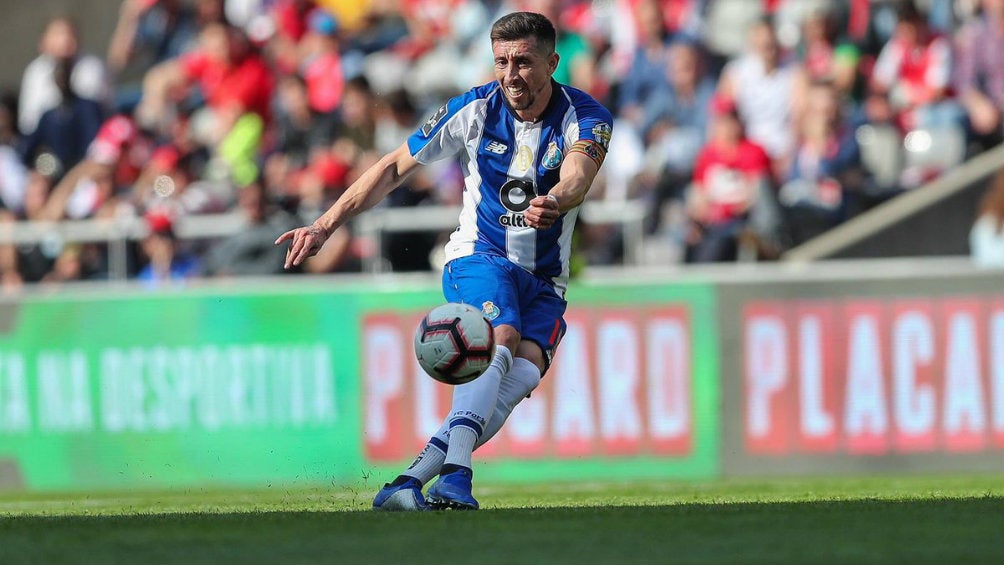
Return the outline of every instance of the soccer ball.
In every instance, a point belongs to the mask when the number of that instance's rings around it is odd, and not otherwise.
[[[420,365],[432,378],[447,384],[456,385],[469,382],[480,376],[490,365],[493,359],[495,346],[493,330],[489,321],[483,317],[481,311],[470,305],[459,303],[448,303],[432,309],[422,320],[415,333],[415,352]]]

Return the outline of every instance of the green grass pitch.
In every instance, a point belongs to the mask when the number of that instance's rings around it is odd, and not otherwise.
[[[107,494],[0,494],[0,564],[146,563],[153,564],[321,564],[541,564],[646,563],[747,564],[760,563],[824,564],[1004,564],[1004,475],[925,477],[738,480],[707,483],[661,482],[542,485],[475,485],[483,511],[392,514],[369,511],[373,488],[357,490],[335,486],[232,490],[195,489],[153,493]]]

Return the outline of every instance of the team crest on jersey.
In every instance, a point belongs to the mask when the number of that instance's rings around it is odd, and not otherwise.
[[[491,301],[485,301],[482,305],[482,313],[485,318],[490,321],[496,319],[500,314],[500,309]]]
[[[541,161],[542,166],[546,169],[555,169],[560,165],[563,155],[556,142],[552,141],[548,146],[546,151]]]
[[[443,104],[424,124],[421,130],[424,136],[428,137],[439,122],[447,113],[447,106]]]
[[[592,132],[597,141],[605,150],[609,148],[609,144],[612,132],[610,125],[604,122],[599,122],[592,128]]]

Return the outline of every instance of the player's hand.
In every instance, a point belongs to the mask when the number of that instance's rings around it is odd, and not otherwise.
[[[560,213],[557,200],[553,196],[546,195],[536,197],[530,201],[530,207],[524,212],[524,216],[529,226],[538,229],[545,229],[551,227],[556,221],[560,215]]]
[[[285,232],[274,243],[279,245],[286,241],[291,242],[286,254],[284,268],[288,269],[299,265],[306,259],[316,254],[321,248],[329,236],[328,232],[319,226],[313,224],[298,228]]]

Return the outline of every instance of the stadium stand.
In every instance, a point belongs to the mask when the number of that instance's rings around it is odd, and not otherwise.
[[[226,268],[213,268],[227,239],[247,228],[241,193],[262,190],[265,197],[256,226],[311,219],[343,191],[363,168],[398,142],[447,98],[489,79],[491,62],[484,32],[497,15],[513,9],[536,10],[550,16],[559,29],[559,80],[588,92],[611,108],[616,117],[611,152],[581,217],[585,225],[578,252],[588,265],[818,258],[837,254],[835,240],[864,241],[877,229],[867,217],[901,222],[891,203],[915,216],[921,203],[967,232],[977,213],[972,199],[946,197],[980,189],[1000,160],[961,165],[1001,142],[1004,66],[972,45],[1004,38],[1004,3],[993,0],[837,0],[828,2],[801,0],[415,0],[351,3],[324,0],[90,0],[84,3],[39,0],[46,13],[60,13],[37,27],[38,51],[15,72],[0,73],[0,87],[6,92],[0,112],[0,280],[6,288],[43,281],[137,278],[154,261],[142,242],[168,221],[178,254],[201,266],[185,276],[235,276]],[[428,168],[393,201],[358,219],[302,270],[309,273],[435,269],[437,240],[453,227],[462,187],[456,163]],[[101,128],[89,128],[84,149],[62,147],[37,131],[39,123],[75,123],[82,99],[105,114]],[[729,157],[729,144],[713,146],[719,115],[734,114],[748,144],[769,158],[763,175]],[[726,230],[711,230],[706,212],[708,206],[727,207],[737,221]],[[871,253],[966,253],[964,246],[902,250],[878,244]],[[98,4],[118,14],[113,29],[91,24]],[[711,232],[726,243],[708,247]],[[697,158],[709,146],[715,158]]]

